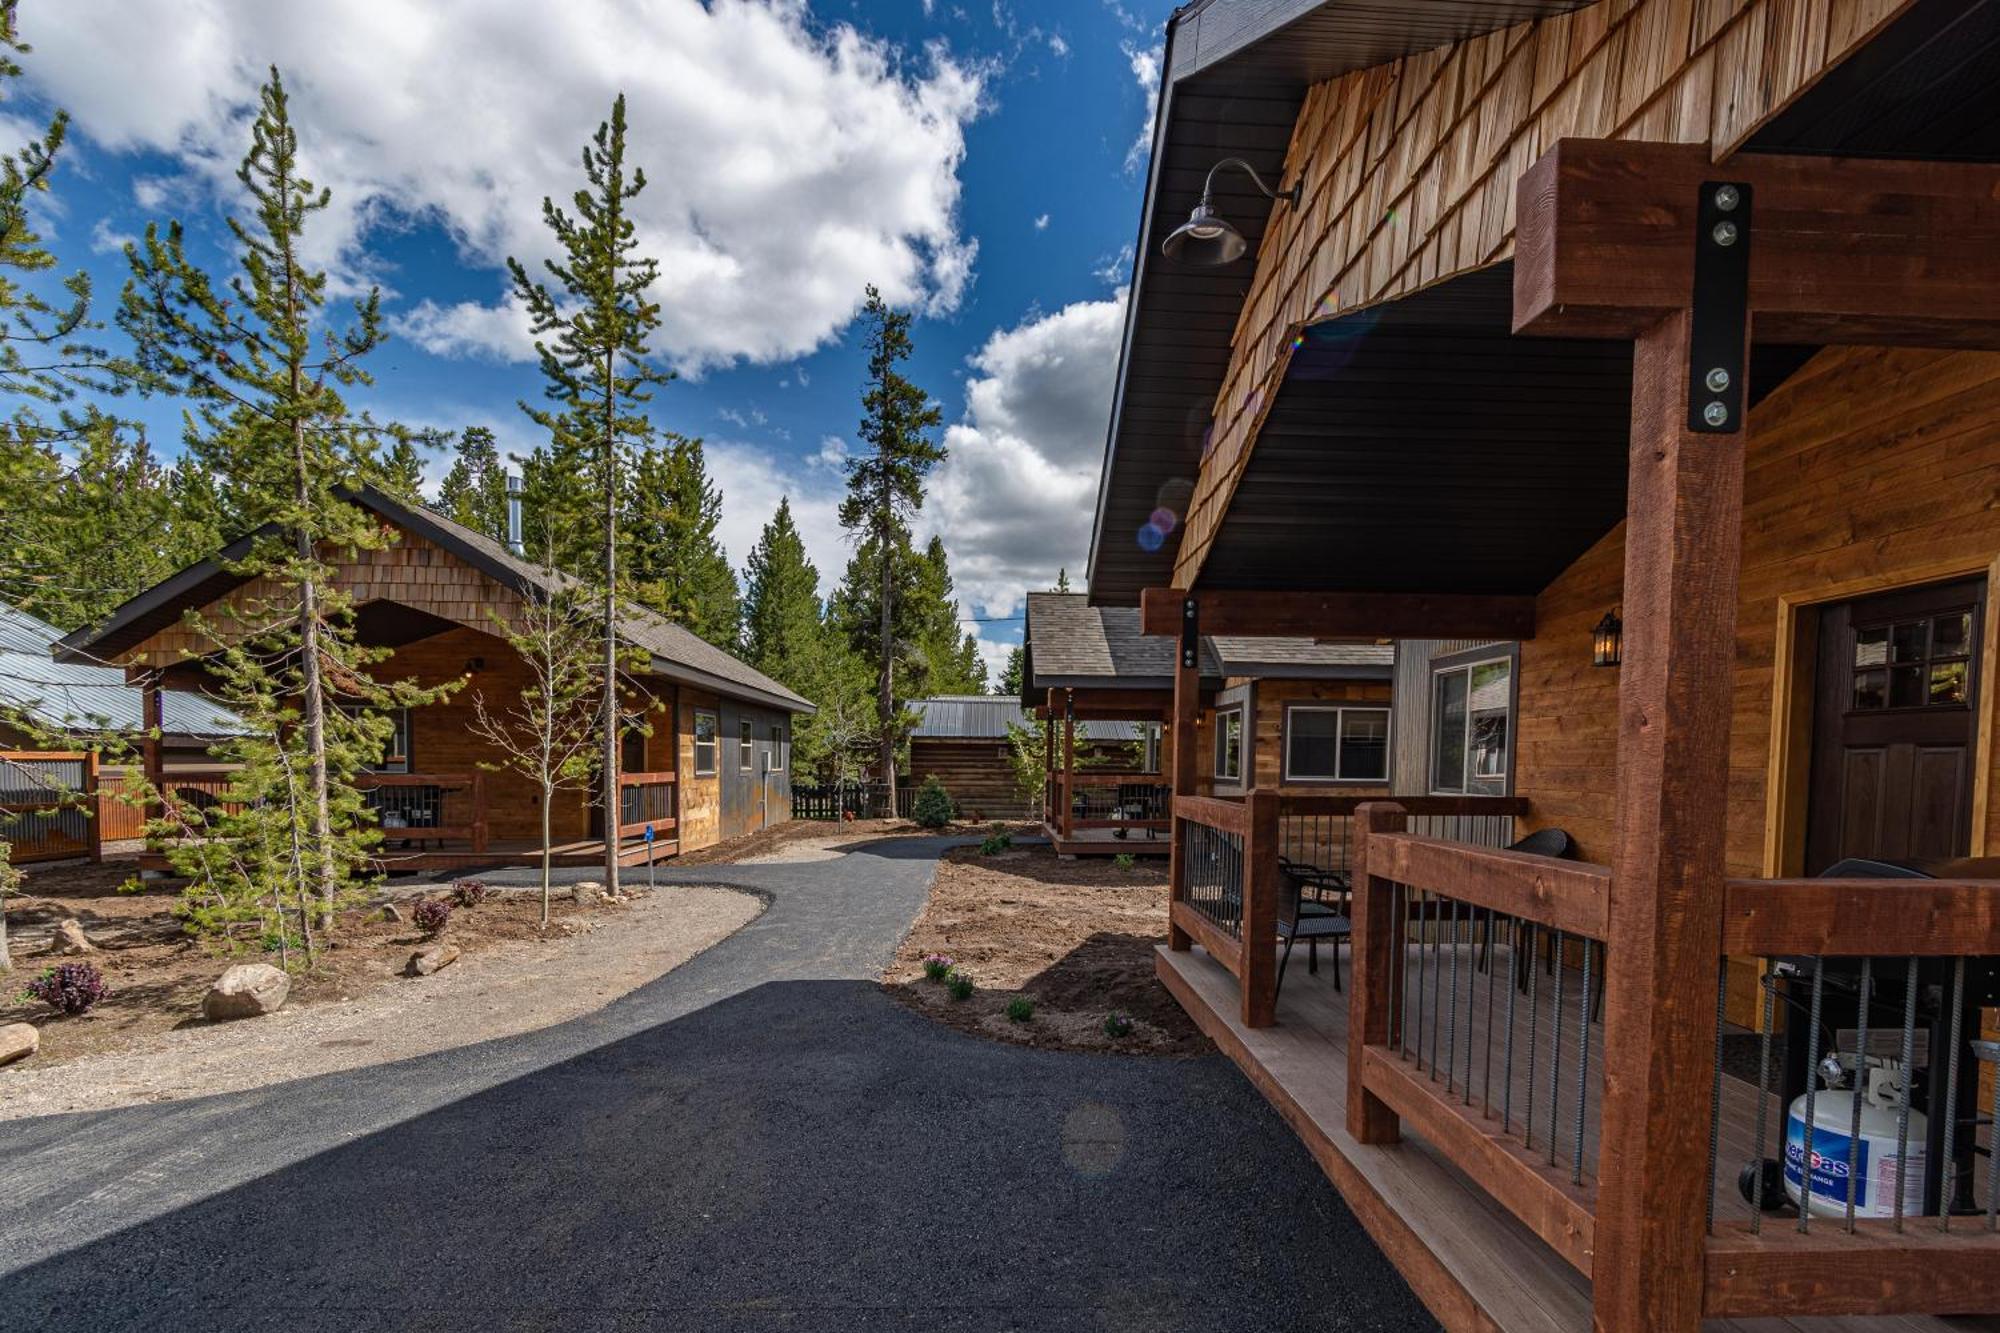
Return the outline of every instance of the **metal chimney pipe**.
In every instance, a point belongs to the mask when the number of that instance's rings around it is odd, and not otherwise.
[[[506,476],[507,510],[507,548],[517,556],[524,555],[522,503],[522,483],[519,476],[510,472]]]

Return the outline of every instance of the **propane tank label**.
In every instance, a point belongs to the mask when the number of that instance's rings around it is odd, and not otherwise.
[[[1855,1192],[1856,1209],[1861,1210],[1868,1208],[1869,1170],[1869,1144],[1865,1138],[1856,1143],[1848,1135],[1823,1128],[1816,1128],[1813,1135],[1810,1169],[1812,1195],[1845,1206],[1850,1172],[1850,1144],[1854,1147],[1854,1171],[1858,1177]],[[1788,1117],[1788,1137],[1785,1154],[1784,1170],[1787,1183],[1795,1191],[1803,1190],[1804,1124],[1801,1117]]]

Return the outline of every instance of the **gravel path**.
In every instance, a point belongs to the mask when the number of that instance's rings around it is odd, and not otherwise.
[[[873,981],[923,902],[940,841],[912,839],[869,846],[833,860],[693,868],[660,877],[748,888],[770,899],[768,910],[728,940],[589,1016],[520,1036],[215,1098],[0,1124],[0,1283],[9,1325],[283,1330],[696,1329],[1156,1330],[1409,1329],[1434,1327],[1280,1120],[1222,1057],[1170,1062],[1032,1051],[964,1037],[897,1006]]]

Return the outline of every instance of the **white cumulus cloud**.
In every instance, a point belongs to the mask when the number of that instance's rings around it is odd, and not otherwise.
[[[1078,302],[994,333],[972,358],[965,416],[945,432],[949,457],[933,476],[924,522],[944,537],[961,601],[996,616],[1016,613],[1027,590],[1049,586],[1063,567],[1080,586],[1108,423],[1125,302],[1123,293],[1111,299]]]
[[[334,190],[334,207],[318,221],[313,255],[347,285],[396,280],[367,255],[369,229],[430,218],[447,228],[471,263],[495,267],[509,254],[534,263],[548,252],[539,206],[545,194],[564,202],[580,181],[578,153],[620,90],[628,95],[630,158],[650,179],[635,211],[643,250],[661,261],[662,352],[683,369],[792,358],[826,343],[854,315],[870,280],[894,303],[937,313],[954,310],[972,281],[977,241],[961,233],[958,213],[965,127],[982,109],[982,70],[937,46],[909,55],[845,24],[816,21],[800,0],[324,0],[305,6],[255,0],[63,0],[24,17],[32,78],[100,146],[166,153],[180,170],[136,183],[141,206],[233,190],[258,85],[273,62],[285,72],[307,175]],[[517,358],[524,354],[523,322],[496,279],[492,300],[406,308],[400,324],[421,345],[443,354]]]

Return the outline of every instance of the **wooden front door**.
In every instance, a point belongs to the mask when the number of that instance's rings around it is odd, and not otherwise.
[[[1984,581],[1973,580],[1901,591],[1826,607],[1821,613],[1817,654],[1814,735],[1807,829],[1807,874],[1816,874],[1844,858],[1927,859],[1968,855],[1977,730],[1978,655],[1986,597]]]

